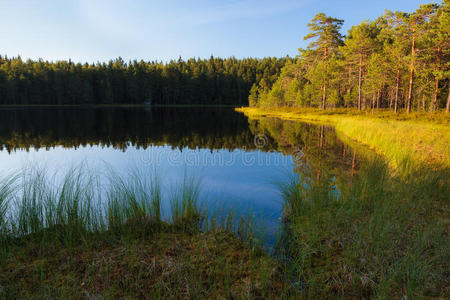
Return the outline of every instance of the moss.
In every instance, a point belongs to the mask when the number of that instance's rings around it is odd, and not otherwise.
[[[42,253],[40,244],[28,245],[26,252],[22,246],[12,253],[0,267],[1,298],[53,298],[68,297],[73,298],[98,297],[113,298],[122,297],[141,298],[206,298],[210,299],[227,298],[243,299],[252,298],[273,298],[289,291],[276,261],[262,251],[254,251],[231,233],[223,231],[212,232],[191,234],[163,232],[129,241],[117,241],[112,243],[97,237],[92,240],[89,247],[83,246],[71,248],[60,247],[48,248]]]

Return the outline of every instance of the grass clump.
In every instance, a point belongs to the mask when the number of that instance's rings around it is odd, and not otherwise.
[[[149,233],[146,231],[158,231],[163,224],[161,210],[162,194],[160,178],[155,173],[149,174],[143,174],[137,171],[132,171],[129,176],[119,175],[111,171],[109,177],[106,200],[106,209],[104,210],[106,215],[107,227],[111,232],[121,235],[135,235]]]
[[[0,298],[71,298],[75,299],[96,298],[194,298],[198,299],[227,298],[245,299],[252,298],[273,298],[280,295],[288,296],[294,292],[283,279],[283,274],[277,262],[252,241],[251,245],[240,232],[244,232],[243,225],[237,227],[242,231],[234,232],[234,227],[225,222],[208,221],[205,213],[199,209],[200,182],[186,175],[182,183],[172,189],[168,196],[171,205],[170,220],[164,220],[161,204],[164,199],[159,178],[155,175],[136,172],[126,175],[110,172],[105,180],[81,165],[62,175],[57,173],[50,177],[45,170],[27,169],[12,178],[0,180]]]
[[[203,222],[202,215],[199,209],[199,205],[198,200],[200,196],[200,181],[194,177],[190,177],[185,174],[183,181],[179,184],[179,188],[175,188],[171,190],[170,199],[171,212],[172,224],[176,227],[186,231],[197,231],[201,228],[202,220]]]

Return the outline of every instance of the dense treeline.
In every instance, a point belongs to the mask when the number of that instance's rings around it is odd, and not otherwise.
[[[52,62],[40,60],[36,61],[29,60],[23,61],[21,57],[11,58],[0,56],[0,104],[19,105],[41,105],[106,104],[142,104],[147,102],[163,105],[185,104],[230,105],[246,105],[250,88],[255,83],[262,81],[264,85],[270,86],[278,77],[283,66],[290,58],[239,59],[233,58],[224,59],[220,58],[179,60],[166,63],[158,62],[132,61],[126,62],[119,58],[107,63],[85,64],[63,61]]]
[[[450,0],[445,0],[440,4],[432,4],[422,5],[412,13],[386,11],[384,15],[373,21],[365,21],[349,30],[348,35],[344,37],[339,32],[344,21],[327,16],[322,13],[317,14],[308,25],[310,32],[304,39],[312,41],[306,49],[299,49],[299,54],[296,59],[287,63],[278,79],[271,89],[263,80],[253,85],[249,98],[250,106],[287,106],[328,108],[339,107],[356,107],[360,110],[371,108],[389,108],[395,111],[405,109],[408,113],[412,110],[434,110],[445,107],[449,111],[450,101]]]

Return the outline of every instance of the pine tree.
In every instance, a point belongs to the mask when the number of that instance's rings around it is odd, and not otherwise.
[[[377,23],[365,21],[358,26],[354,26],[349,30],[349,34],[345,40],[345,45],[342,49],[346,62],[346,67],[354,70],[358,68],[358,109],[362,110],[362,90],[363,78],[366,71],[370,56],[376,49],[378,45],[377,36],[380,30],[375,24]]]
[[[321,61],[322,63],[320,67],[323,71],[323,77],[320,78],[322,87],[322,108],[326,109],[327,85],[327,67],[329,59],[338,51],[340,45],[342,45],[342,36],[339,32],[343,23],[343,20],[329,17],[322,13],[318,13],[311,21],[308,25],[311,32],[303,38],[305,40],[314,39],[308,46],[306,50],[300,49],[302,59],[303,59],[312,63],[316,61]]]

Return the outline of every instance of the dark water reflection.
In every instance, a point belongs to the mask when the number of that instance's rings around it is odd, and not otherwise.
[[[274,237],[284,205],[277,184],[296,176],[303,176],[315,181],[330,177],[342,191],[358,170],[360,163],[352,149],[340,141],[331,127],[273,119],[251,120],[229,108],[40,108],[26,109],[0,109],[0,160],[2,176],[28,165],[41,165],[50,170],[63,170],[82,162],[95,169],[101,169],[104,164],[122,172],[135,168],[156,170],[168,186],[182,179],[185,174],[201,177],[206,206],[210,209],[215,208],[231,209],[243,214],[256,214],[265,224],[267,235]],[[168,207],[167,202],[163,209]]]

